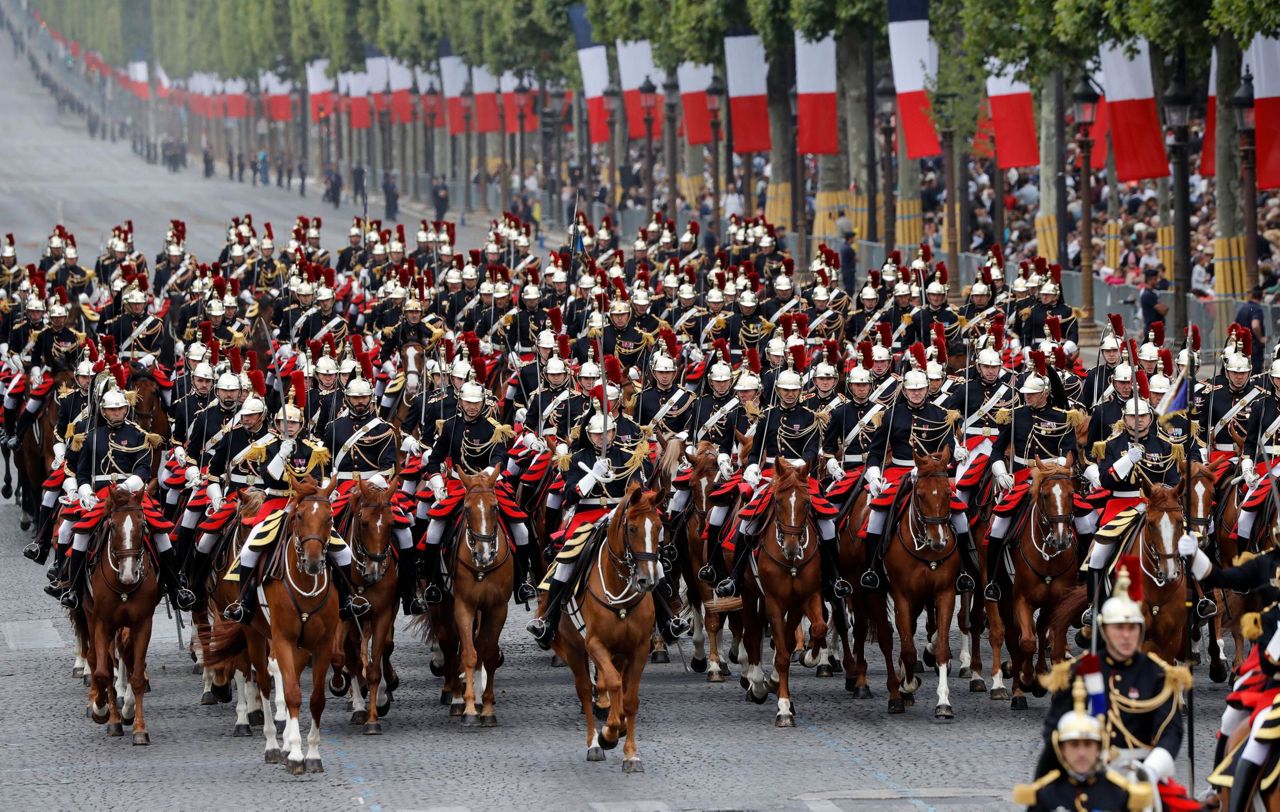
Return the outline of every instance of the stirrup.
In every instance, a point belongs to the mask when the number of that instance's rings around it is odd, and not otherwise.
[[[835,597],[842,600],[848,597],[853,593],[853,589],[850,583],[842,577],[838,577],[832,584],[832,590]]]
[[[248,612],[242,601],[236,600],[226,606],[222,613],[223,619],[229,621],[247,625]]]
[[[728,577],[717,584],[714,591],[716,596],[722,598],[727,598],[736,597],[738,590],[738,586],[736,580],[732,577]]]
[[[707,584],[712,585],[716,584],[716,572],[714,566],[710,563],[705,563],[699,570],[697,576],[699,580]]]
[[[1094,613],[1093,607],[1087,607],[1081,615],[1081,624],[1082,628],[1090,628],[1092,625]]]
[[[1195,611],[1198,619],[1203,620],[1207,620],[1217,615],[1218,610],[1217,605],[1213,600],[1207,597],[1201,597],[1197,602]]]
[[[863,588],[871,590],[876,590],[880,588],[880,580],[878,575],[874,569],[869,569],[860,577],[860,583]]]
[[[672,644],[679,638],[687,633],[691,627],[688,621],[679,615],[674,615],[669,618],[662,631],[662,635],[665,642]]]
[[[994,581],[990,581],[984,589],[984,599],[988,601],[997,602],[1001,599],[1001,591],[998,584]]]
[[[528,581],[522,581],[517,584],[515,591],[515,601],[519,603],[526,603],[537,600],[537,591]]]
[[[40,559],[41,555],[42,545],[37,541],[32,541],[22,550],[22,555],[26,558],[37,563],[43,563]]]
[[[74,590],[68,589],[60,595],[59,601],[62,606],[70,610],[74,610],[80,607],[80,597]]]
[[[195,594],[189,589],[184,586],[177,586],[169,595],[171,601],[176,609],[180,611],[190,611],[195,605],[197,599]]]
[[[423,594],[423,600],[430,605],[437,605],[443,602],[444,598],[442,589],[437,584],[429,584]]]
[[[971,575],[966,572],[962,572],[957,578],[956,586],[959,593],[971,592],[975,589],[976,585]]]
[[[356,619],[362,617],[370,611],[371,607],[368,601],[360,595],[354,595],[349,597],[345,603],[340,609],[340,614],[348,619]]]
[[[551,642],[554,636],[554,631],[542,616],[536,616],[525,627],[526,631],[532,636],[539,647],[545,651],[550,650],[551,646]]]

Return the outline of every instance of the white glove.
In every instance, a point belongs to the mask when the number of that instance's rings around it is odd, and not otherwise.
[[[1171,754],[1163,748],[1157,747],[1143,760],[1143,765],[1156,782],[1162,781],[1173,777],[1175,773],[1175,766]]]
[[[212,482],[206,487],[206,493],[209,503],[211,512],[215,513],[218,512],[225,502],[220,483]]]
[[[1064,341],[1062,345],[1064,351],[1068,357],[1076,354],[1078,350],[1078,346],[1075,342],[1068,339],[1069,340]]]
[[[74,498],[77,493],[77,484],[76,480],[73,476],[69,476],[64,479],[62,487],[63,492],[67,497]]]
[[[1178,555],[1182,557],[1192,556],[1199,551],[1199,547],[1194,537],[1189,534],[1183,534],[1179,539],[1177,546]]]
[[[148,353],[139,359],[139,364],[145,368],[150,368],[156,364],[156,357],[152,354]]]
[[[187,455],[184,447],[179,445],[174,447],[172,451],[172,458],[180,465],[185,465],[187,462]]]
[[[691,362],[695,364],[700,363],[704,360],[705,356],[703,352],[695,347],[690,349],[688,355]]]
[[[1242,459],[1240,466],[1242,477],[1248,486],[1252,488],[1260,478],[1255,469],[1255,461],[1246,457]]]
[[[873,498],[878,497],[884,490],[886,483],[882,477],[880,468],[872,466],[867,469],[865,476],[868,491]]]
[[[723,480],[729,479],[733,473],[733,468],[728,454],[722,453],[718,455],[717,460],[720,478]]]
[[[418,454],[421,450],[421,444],[413,435],[405,435],[402,442],[400,450],[407,454]]]
[[[957,463],[964,463],[967,458],[969,452],[968,451],[967,446],[962,443],[958,443],[955,448],[955,451],[953,457]]]
[[[62,467],[65,461],[65,443],[56,443],[53,448],[54,454],[53,459],[50,466],[50,470],[56,470]]]
[[[280,449],[278,453],[283,457],[287,457],[292,454],[296,444],[296,440],[293,438],[283,438],[280,444]]]
[[[546,442],[536,435],[532,434],[532,433],[526,436],[526,446],[538,453],[543,452],[547,450],[547,446]]]
[[[675,439],[681,442],[687,441],[688,437],[688,431],[683,431],[675,434]]]
[[[561,442],[556,444],[555,451],[556,456],[563,456],[569,454],[569,449],[566,443]]]
[[[188,485],[193,486],[200,481],[200,469],[194,465],[186,467],[185,474],[185,479]]]
[[[380,490],[388,490],[389,484],[384,476],[380,473],[378,473],[368,479],[366,483]]]
[[[593,465],[591,471],[594,478],[599,481],[609,475],[611,470],[611,466],[608,460],[603,458],[597,460]]]
[[[1100,476],[1100,472],[1097,464],[1091,464],[1084,469],[1083,474],[1084,478],[1089,481],[1094,488],[1101,488]]]
[[[753,488],[759,484],[761,477],[760,467],[755,464],[750,464],[743,473],[743,480],[749,484]]]
[[[144,482],[138,475],[134,474],[124,480],[122,487],[131,493],[138,493],[144,486]]]
[[[78,491],[81,505],[84,510],[91,510],[99,501],[97,496],[89,484],[80,485]]]
[[[827,473],[835,480],[841,480],[844,476],[844,470],[839,460],[832,458],[827,461],[826,468]]]
[[[1013,475],[1009,473],[1003,460],[997,460],[992,465],[992,470],[998,489],[1002,491],[1007,491],[1013,487],[1015,482]]]
[[[516,410],[514,417],[516,423],[524,423],[525,419],[527,415],[527,409],[522,407],[522,408]]]
[[[1127,457],[1131,463],[1137,464],[1141,460],[1145,450],[1142,446],[1135,444],[1130,446],[1127,452]]]
[[[434,498],[437,502],[442,501],[447,497],[447,491],[441,474],[434,474],[429,480],[429,485],[433,493]]]
[[[1207,446],[1200,449],[1200,456],[1202,464],[1209,464],[1209,451]]]

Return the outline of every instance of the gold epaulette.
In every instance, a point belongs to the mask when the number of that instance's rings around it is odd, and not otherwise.
[[[8,299],[0,300],[0,312],[9,313],[11,309],[10,303]]]
[[[247,346],[247,341],[243,333],[235,331],[232,331],[232,335],[231,346],[236,347],[243,348]]]
[[[446,419],[437,419],[435,422],[435,427],[437,434],[442,430]]]
[[[960,328],[964,328],[968,326],[969,321],[964,315],[959,315],[957,323]]]
[[[713,322],[713,328],[718,331],[726,329],[727,323],[723,316],[718,316]]]
[[[144,434],[146,445],[152,449],[159,448],[163,442],[163,438],[158,434],[150,432]]]
[[[958,410],[953,409],[947,410],[946,417],[946,422],[950,424],[953,428],[963,420],[963,415]]]
[[[68,427],[68,448],[72,451],[79,452],[82,448],[87,437],[87,433],[78,433],[72,434],[72,427]]]
[[[603,334],[602,328],[589,328],[587,332],[587,336],[592,339],[600,338]]]
[[[1066,411],[1066,416],[1069,424],[1074,428],[1078,428],[1089,423],[1089,415],[1081,409],[1071,409]]]
[[[1018,311],[1018,317],[1021,319],[1025,319],[1029,318],[1032,308],[1029,306],[1023,308]]]
[[[1032,783],[1016,785],[1013,791],[1013,803],[1024,806],[1031,806],[1035,804],[1038,792],[1046,786],[1057,780],[1060,776],[1060,771],[1055,769],[1050,771]]]
[[[901,318],[901,325],[911,325],[913,322],[913,317],[909,314],[903,314]]]
[[[575,425],[570,429],[568,437],[568,445],[572,446],[577,441],[581,434],[581,424]]]
[[[327,465],[331,458],[329,449],[321,443],[309,440],[304,440],[304,444],[311,449],[311,455],[305,468],[304,473],[309,473],[317,467]]]
[[[87,334],[73,329],[71,330],[76,337],[75,347],[79,348],[83,347],[87,339]]]
[[[642,439],[636,443],[632,450],[631,456],[626,464],[626,468],[633,471],[639,469],[647,459],[651,448],[650,443],[646,440]]]
[[[1012,410],[1009,408],[1000,408],[995,414],[993,418],[994,422],[998,425],[1006,425],[1010,423],[1012,418]]]
[[[1122,433],[1126,431],[1126,429],[1123,418],[1122,418],[1115,421],[1112,425],[1112,434],[1106,439],[1109,441],[1117,437]]]
[[[1099,463],[1105,458],[1107,441],[1096,441],[1092,447],[1092,457]]]
[[[1044,674],[1039,677],[1041,685],[1051,692],[1065,691],[1070,685],[1074,661],[1067,660],[1054,664],[1049,674]]]
[[[256,441],[251,445],[249,450],[245,456],[243,461],[259,464],[266,461],[266,449],[272,438],[268,437],[263,440]]]
[[[818,425],[820,429],[825,430],[830,422],[830,413],[824,410],[815,411],[815,423]]]
[[[1261,637],[1262,631],[1261,617],[1259,612],[1249,612],[1242,615],[1240,619],[1240,624],[1241,634],[1246,640],[1255,641]]]
[[[1180,443],[1172,443],[1170,457],[1175,464],[1183,462],[1185,459],[1185,446]]]
[[[555,457],[555,463],[558,470],[562,472],[570,471],[572,456],[569,452]]]
[[[75,391],[72,387],[67,384],[62,384],[56,394],[56,398],[60,399],[65,397]]]
[[[1128,780],[1123,774],[1107,769],[1104,776],[1106,780],[1127,793],[1128,797],[1127,809],[1131,812],[1137,812],[1149,808],[1154,801],[1152,785],[1146,782]]]
[[[493,428],[493,435],[492,439],[497,442],[506,442],[514,438],[515,433],[512,427],[499,422],[490,416],[489,421]]]
[[[1085,317],[1085,312],[1082,308],[1076,307],[1071,307],[1071,318],[1078,319]]]
[[[770,333],[775,329],[776,325],[766,319],[761,321],[760,328],[762,333]]]
[[[1233,557],[1232,566],[1237,567],[1242,566],[1254,558],[1256,558],[1258,554],[1251,551],[1245,551]]]
[[[1149,658],[1165,671],[1165,686],[1172,686],[1174,690],[1185,691],[1192,688],[1194,681],[1192,675],[1188,667],[1171,665],[1164,661],[1156,653],[1148,653]]]
[[[127,390],[123,392],[123,394],[129,406],[136,406],[138,397],[138,392],[131,390]]]
[[[381,332],[384,338],[389,338],[394,334],[395,330],[395,326],[391,325],[383,328]]]

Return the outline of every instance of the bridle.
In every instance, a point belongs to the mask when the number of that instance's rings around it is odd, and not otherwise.
[[[1056,543],[1051,546],[1044,542],[1052,537],[1046,535],[1055,524],[1071,523],[1073,517],[1073,513],[1057,514],[1049,512],[1043,503],[1049,489],[1045,487],[1048,483],[1055,482],[1071,483],[1071,475],[1064,473],[1052,473],[1039,478],[1036,496],[1032,504],[1031,543],[1042,558],[1048,562],[1071,547],[1070,543],[1064,543],[1059,547]],[[1059,541],[1054,537],[1052,541]]]
[[[917,487],[912,489],[908,519],[909,529],[914,549],[909,549],[913,556],[928,563],[932,570],[954,551],[954,546],[942,559],[935,560],[926,558],[920,554],[927,549],[934,552],[943,551],[947,546],[946,529],[950,522],[950,510],[945,511],[939,516],[931,516],[925,515],[917,498],[919,481],[936,478],[945,480],[949,479],[945,469],[941,469],[918,474],[916,478]],[[939,528],[944,540],[939,546],[930,542],[931,535],[927,532],[930,527]]]
[[[1205,485],[1210,507],[1205,516],[1184,515],[1184,524],[1187,531],[1206,539],[1210,537],[1210,528],[1212,524],[1214,511],[1213,506],[1213,496],[1216,484],[1207,468],[1202,467],[1193,473],[1187,487],[1193,488],[1198,481]]]
[[[384,565],[390,553],[391,545],[387,544],[380,553],[370,552],[363,543],[363,524],[360,517],[360,511],[366,508],[374,509],[390,507],[389,497],[386,501],[381,500],[372,504],[360,503],[351,505],[351,525],[349,529],[349,541],[353,555],[353,561],[357,566],[360,577],[365,586],[371,586],[381,581],[385,574]],[[360,497],[363,501],[363,491]]]
[[[623,548],[621,554],[615,553],[613,539],[607,536],[602,548],[603,554],[596,554],[596,568],[600,583],[603,597],[588,589],[589,594],[604,606],[616,612],[620,619],[625,619],[628,611],[642,600],[645,594],[635,586],[635,577],[639,565],[645,563],[658,564],[659,556],[658,552],[636,551],[632,548],[627,532],[632,526],[623,512],[618,523]],[[609,589],[604,567],[604,560],[607,555],[614,576],[624,583],[622,590],[616,593]],[[655,521],[659,529],[659,540],[655,548],[661,547],[661,521],[659,516]],[[625,503],[616,508],[620,511],[627,511],[628,507]],[[612,523],[606,532],[614,530]]]
[[[808,556],[809,549],[813,542],[812,525],[808,515],[810,502],[806,501],[803,513],[804,518],[797,524],[790,524],[781,520],[778,515],[779,495],[775,490],[772,499],[772,520],[774,527],[774,543],[783,557],[777,557],[771,547],[766,545],[762,548],[768,557],[794,577],[818,556]],[[788,539],[796,539],[793,549],[795,554],[790,553],[787,543]],[[803,483],[793,483],[791,487],[800,488],[804,487]]]
[[[465,517],[461,531],[461,535],[468,549],[470,561],[465,560],[455,552],[455,558],[474,575],[477,581],[483,580],[485,576],[502,566],[511,555],[509,548],[499,543],[499,535],[501,528],[496,500],[493,509],[495,514],[494,529],[492,533],[479,533],[472,528],[469,521],[470,513],[465,503],[474,495],[482,495],[487,494],[496,496],[493,487],[476,487],[469,489],[463,501],[463,512]],[[496,549],[492,562],[482,566],[477,563],[482,559],[480,547],[491,545]],[[501,554],[505,548],[506,555]]]
[[[146,549],[145,542],[137,545],[136,549],[131,549],[121,552],[114,549],[110,539],[114,536],[117,525],[112,522],[105,557],[109,568],[115,576],[116,587],[112,589],[123,603],[144,584],[146,577]],[[138,578],[134,584],[126,586],[120,582],[120,566],[123,562],[133,560],[138,572]],[[127,505],[112,508],[112,515],[143,512],[142,505]]]
[[[295,581],[291,569],[285,566],[285,575],[290,587],[290,594],[304,622],[308,615],[299,608],[293,596],[295,592],[298,596],[310,598],[319,595],[329,587],[328,566],[322,568],[320,574],[308,576],[313,579],[313,587],[309,590],[302,589]],[[307,575],[304,568],[303,546],[310,541],[319,541],[323,550],[326,554],[330,538],[314,534],[300,536],[291,532],[295,559],[295,567],[300,575]],[[294,505],[299,508],[306,503],[324,503],[327,507],[330,503],[327,494],[315,493],[298,498]],[[293,522],[297,522],[297,512],[295,511]]]
[[[1184,564],[1176,549],[1167,553],[1160,550],[1156,543],[1151,541],[1147,531],[1154,524],[1150,521],[1151,511],[1150,506],[1143,516],[1143,525],[1140,531],[1141,539],[1139,550],[1140,567],[1143,574],[1151,580],[1153,586],[1158,589],[1180,583],[1184,577]],[[1181,515],[1185,524],[1185,515],[1180,505],[1171,509],[1159,509],[1160,513],[1168,515]],[[1172,575],[1165,575],[1168,562],[1172,562]],[[1158,607],[1151,602],[1152,613],[1156,614]]]

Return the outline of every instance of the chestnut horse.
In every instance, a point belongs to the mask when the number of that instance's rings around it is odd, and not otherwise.
[[[952,448],[948,445],[943,452],[914,457],[917,474],[902,522],[893,517],[892,537],[884,557],[901,650],[900,662],[904,693],[910,697],[920,688],[920,681],[916,673],[917,652],[914,637],[918,617],[923,610],[932,615],[937,625],[932,637],[933,654],[938,672],[937,702],[934,717],[950,720],[955,715],[949,701],[948,668],[950,661],[949,633],[956,602],[956,582],[961,570],[957,541],[951,525],[951,489],[948,476]]]
[[[452,584],[451,595],[432,612],[437,638],[444,656],[445,680],[442,699],[446,693],[451,700],[450,716],[461,716],[463,726],[493,727],[498,723],[494,708],[495,673],[501,662],[499,638],[506,619],[514,585],[514,548],[502,523],[495,488],[501,469],[489,474],[469,475],[457,472],[466,490],[462,505],[463,523],[449,553],[448,571]],[[482,709],[476,712],[477,679],[482,682]],[[477,666],[483,667],[483,674],[477,675]]]
[[[407,416],[410,403],[418,392],[425,386],[430,386],[432,382],[425,379],[426,362],[430,357],[422,344],[418,342],[408,342],[401,346],[399,352],[399,369],[405,378],[391,409],[391,415],[397,429]]]
[[[394,548],[392,499],[399,480],[395,475],[385,490],[361,480],[356,481],[348,514],[350,521],[343,534],[353,554],[353,591],[370,602],[370,613],[359,622],[341,621],[339,633],[340,645],[334,655],[330,688],[340,694],[348,682],[353,712],[349,723],[364,726],[365,735],[381,734],[379,718],[389,710],[393,692],[398,686],[398,679],[390,664],[397,605],[397,585],[398,562],[392,552]],[[380,703],[384,673],[386,687],[385,702]]]
[[[1067,637],[1065,628],[1049,628],[1051,610],[1064,601],[1076,586],[1077,545],[1073,522],[1074,478],[1071,461],[1062,466],[1036,458],[1031,471],[1031,483],[1026,497],[1031,503],[1018,523],[1011,528],[1011,538],[1006,548],[1012,562],[1011,585],[1003,591],[999,605],[1006,631],[1013,672],[1011,708],[1015,710],[1028,709],[1025,691],[1029,689],[1038,697],[1044,694],[1035,673],[1047,671],[1045,637],[1052,636],[1051,656],[1053,662],[1062,662],[1066,656]]]
[[[1186,660],[1187,613],[1184,608],[1187,585],[1186,568],[1177,553],[1177,541],[1183,535],[1185,522],[1182,496],[1186,481],[1181,481],[1176,485],[1142,484],[1147,506],[1141,531],[1133,541],[1141,565],[1144,602],[1143,611],[1147,619],[1144,649],[1157,654],[1170,663]]]
[[[123,725],[132,710],[133,742],[137,746],[150,744],[144,717],[143,696],[146,690],[146,657],[152,630],[153,614],[159,602],[158,565],[150,548],[149,529],[142,507],[144,491],[131,493],[121,486],[109,488],[105,499],[106,543],[97,552],[89,578],[82,613],[87,643],[87,657],[90,675],[89,701],[91,717],[98,724],[108,723],[108,736],[123,736]],[[117,702],[116,676],[112,668],[119,668],[128,676],[127,687],[121,679],[123,709]],[[115,661],[117,648],[121,659]]]
[[[638,483],[632,485],[609,519],[605,538],[592,553],[576,602],[586,633],[579,633],[571,611],[564,611],[552,647],[572,671],[587,730],[587,761],[605,761],[605,751],[615,748],[625,729],[624,773],[644,772],[637,750],[636,726],[641,676],[646,665],[655,618],[652,592],[658,584],[662,518],[655,492],[641,490]],[[608,716],[597,734],[589,665],[593,661],[598,673],[597,697],[602,710],[607,704]]]
[[[1219,640],[1225,631],[1233,638],[1234,650],[1230,671],[1235,672],[1242,665],[1247,649],[1240,624],[1243,614],[1260,609],[1256,596],[1225,589],[1214,591],[1218,612],[1210,621],[1211,638],[1210,643],[1211,653],[1215,655],[1211,663],[1210,674],[1214,682],[1223,682],[1222,666],[1217,665],[1221,650]],[[1206,549],[1216,566],[1227,567],[1233,566],[1237,556],[1243,553],[1256,553],[1258,544],[1251,539],[1240,539],[1235,536],[1243,497],[1238,486],[1219,490],[1221,500],[1216,506],[1213,538],[1217,551]],[[1264,548],[1269,542],[1267,530],[1255,524],[1260,533],[1253,535]],[[1193,474],[1192,498],[1195,503],[1199,494]],[[1196,531],[1194,516],[1196,512],[1193,505],[1193,517],[1188,517],[1188,523]]]
[[[794,712],[789,689],[789,672],[792,644],[804,617],[810,620],[810,644],[804,658],[805,667],[815,667],[820,652],[826,645],[827,625],[823,615],[817,529],[812,516],[808,481],[803,468],[794,467],[780,455],[774,462],[774,478],[770,484],[771,502],[759,532],[760,541],[754,574],[744,579],[743,612],[744,631],[743,637],[748,659],[742,680],[751,701],[763,705],[772,681],[777,683],[778,708],[774,723],[778,727],[795,727]],[[768,682],[761,666],[764,626],[766,619],[774,642],[774,673]]]
[[[710,497],[717,484],[717,450],[711,443],[702,440],[690,461],[692,468],[688,477],[689,499],[681,525],[673,528],[676,544],[684,543],[680,559],[687,597],[692,611],[694,653],[689,666],[696,673],[706,672],[708,682],[723,683],[729,671],[720,654],[720,636],[728,612],[711,606],[721,607],[733,599],[716,599],[712,587],[699,579],[696,573],[714,556],[719,556],[724,563],[721,570],[729,570],[721,548],[711,549],[704,534],[711,505]]]
[[[1260,808],[1266,812],[1280,812],[1280,784],[1273,784],[1261,797],[1257,797],[1258,790],[1256,786],[1249,790],[1254,799],[1261,802],[1261,806],[1245,804],[1242,808],[1255,809]],[[1244,746],[1251,730],[1252,718],[1245,718],[1229,736],[1225,752],[1229,754],[1233,754]],[[1232,808],[1231,795],[1237,788],[1233,786],[1216,786],[1217,800],[1217,808],[1221,810]],[[1213,765],[1212,769],[1219,765]],[[1229,771],[1227,775],[1232,776]]]

